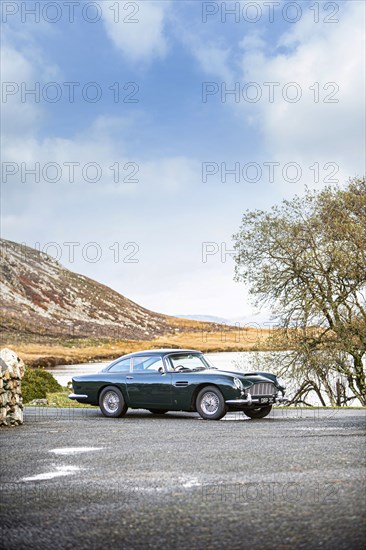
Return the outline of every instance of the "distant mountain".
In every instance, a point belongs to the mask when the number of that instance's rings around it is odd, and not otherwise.
[[[108,287],[89,278],[66,269],[50,256],[28,247],[4,239],[0,240],[1,252],[0,264],[1,294],[2,298],[1,305],[0,328],[3,334],[17,334],[42,335],[52,337],[109,337],[125,339],[147,340],[163,334],[170,334],[176,332],[178,326],[180,331],[187,330],[178,319],[153,312],[140,306]]]

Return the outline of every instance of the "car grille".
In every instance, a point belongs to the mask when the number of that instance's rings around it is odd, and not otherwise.
[[[258,383],[248,388],[248,393],[252,396],[271,396],[276,393],[275,387],[273,383]]]

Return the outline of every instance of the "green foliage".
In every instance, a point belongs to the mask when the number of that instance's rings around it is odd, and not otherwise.
[[[27,368],[21,383],[23,402],[27,403],[35,399],[39,399],[46,398],[46,394],[49,393],[58,392],[62,390],[62,386],[58,383],[51,373],[39,368]]]

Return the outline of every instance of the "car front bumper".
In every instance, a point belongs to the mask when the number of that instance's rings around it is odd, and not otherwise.
[[[285,403],[289,400],[282,395],[274,396],[268,396],[254,397],[249,394],[247,396],[238,399],[226,400],[225,403],[230,406],[247,406],[249,407],[253,405],[263,405],[263,406],[271,404],[281,404]]]

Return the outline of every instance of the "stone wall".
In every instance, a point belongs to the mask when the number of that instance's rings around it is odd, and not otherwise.
[[[25,369],[23,361],[17,356],[15,352],[7,348],[3,348],[0,353],[0,426],[7,426],[23,424],[23,406],[21,390],[21,379],[23,378]]]

